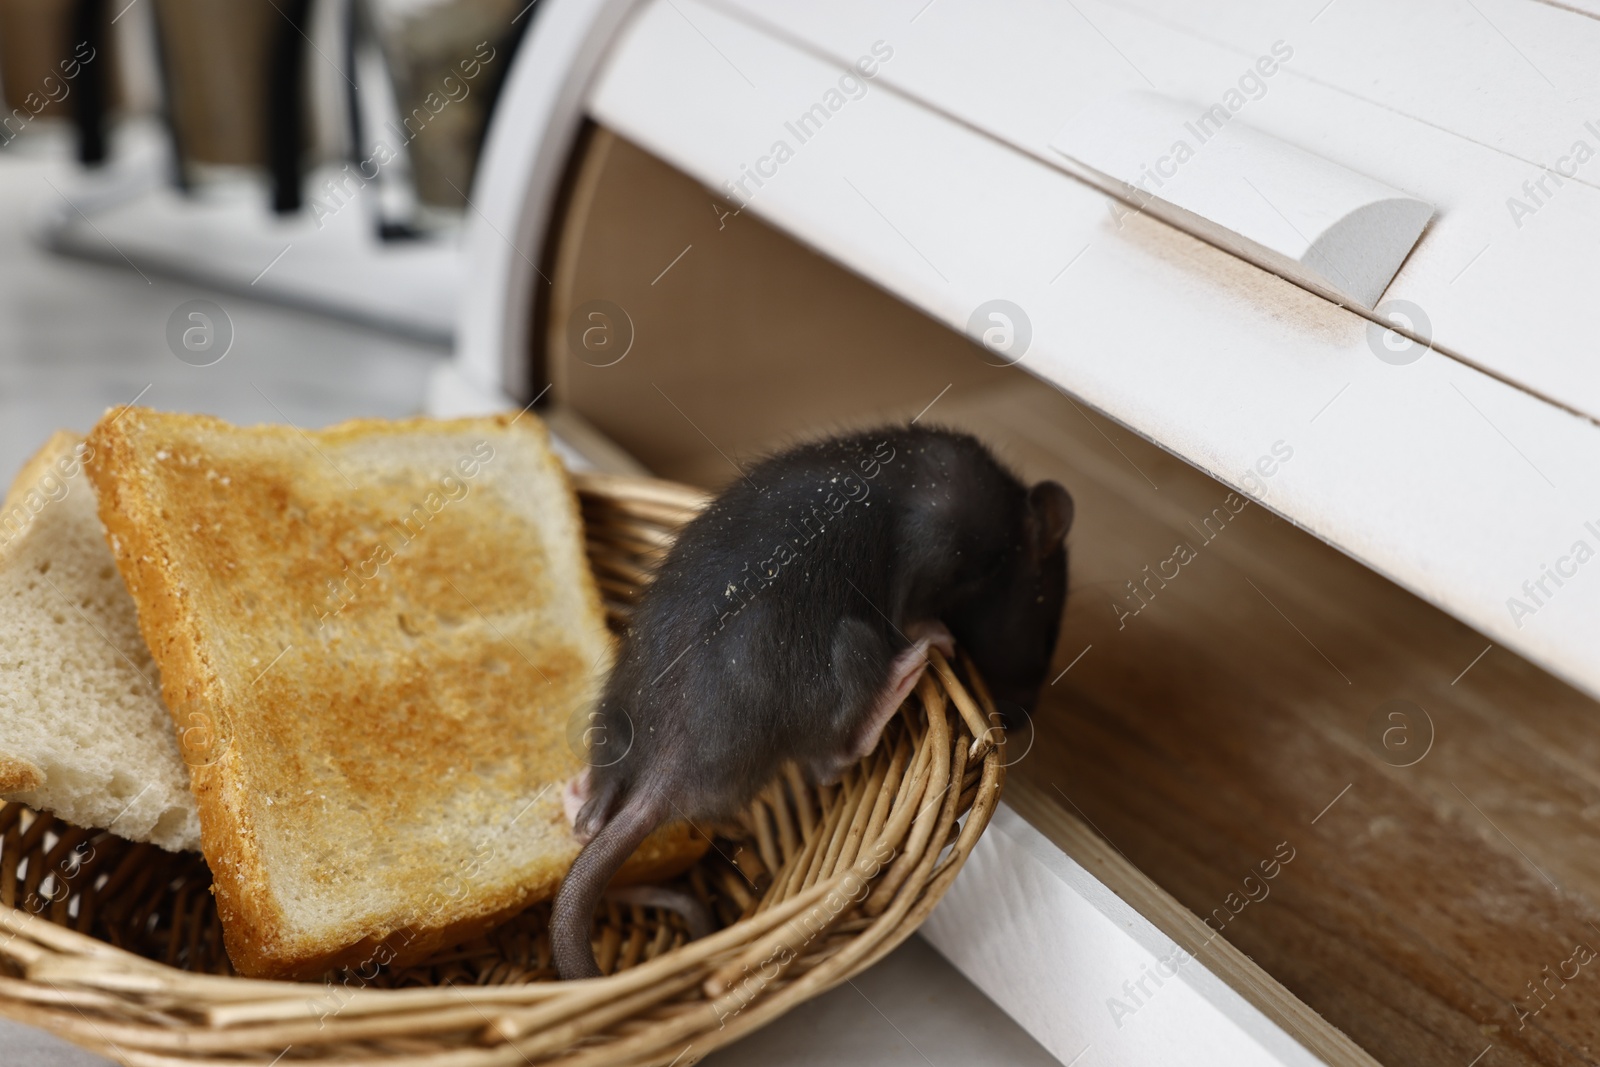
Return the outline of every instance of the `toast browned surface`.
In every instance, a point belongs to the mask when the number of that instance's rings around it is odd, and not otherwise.
[[[579,848],[562,813],[561,786],[583,767],[572,737],[609,669],[613,645],[587,562],[576,495],[533,414],[464,420],[355,421],[312,433],[285,426],[234,427],[215,419],[132,408],[104,419],[89,440],[96,454],[89,468],[114,556],[138,607],[140,627],[161,670],[165,700],[182,733],[230,959],[247,976],[309,977],[336,966],[414,961],[553,894]],[[682,827],[654,835],[629,864],[633,877],[656,875],[689,864],[706,845]]]

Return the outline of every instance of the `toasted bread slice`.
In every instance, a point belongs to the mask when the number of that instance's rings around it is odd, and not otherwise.
[[[0,508],[0,776],[0,797],[56,814],[73,825],[108,829],[120,836],[177,851],[200,848],[198,815],[171,721],[159,697],[157,671],[138,630],[134,606],[113,563],[96,510],[94,492],[81,468],[85,452],[81,435],[60,431],[25,465]]]
[[[309,434],[287,426],[234,427],[218,420],[133,409],[103,420],[90,439],[100,512],[186,746],[229,956],[246,976],[309,977],[339,966],[412,962],[554,893],[579,848],[562,811],[562,785],[583,767],[574,737],[610,666],[612,643],[588,563],[575,495],[536,415],[435,421],[356,421]],[[685,828],[675,826],[648,841],[632,861],[635,877],[682,869],[706,847]]]

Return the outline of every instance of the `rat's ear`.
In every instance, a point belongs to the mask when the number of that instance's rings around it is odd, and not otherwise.
[[[1048,555],[1063,541],[1073,521],[1075,509],[1073,500],[1065,488],[1055,481],[1043,481],[1034,485],[1029,492],[1029,530],[1035,559],[1042,559]]]

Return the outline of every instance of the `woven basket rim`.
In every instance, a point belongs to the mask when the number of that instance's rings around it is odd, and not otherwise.
[[[521,1064],[660,1064],[691,1062],[872,965],[913,933],[948,887],[995,812],[1005,775],[1004,736],[983,682],[962,658],[970,688],[937,650],[927,672],[876,750],[829,790],[775,782],[753,806],[753,824],[778,826],[759,847],[782,858],[757,909],[731,925],[602,978],[580,981],[343,990],[332,1013],[311,996],[329,985],[195,973],[141,956],[19,908],[0,906],[0,1012],[136,1067],[282,1062],[399,1067],[516,1067]],[[647,574],[649,553],[664,551],[674,531],[710,498],[698,489],[654,478],[587,472],[572,476],[584,507],[591,566],[625,575]],[[0,870],[11,879],[18,861],[0,855]]]

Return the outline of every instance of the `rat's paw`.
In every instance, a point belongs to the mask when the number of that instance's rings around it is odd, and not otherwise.
[[[587,844],[593,834],[579,831],[578,820],[580,813],[590,799],[590,770],[587,768],[564,784],[562,791],[562,800],[564,813],[575,835],[582,843]]]

